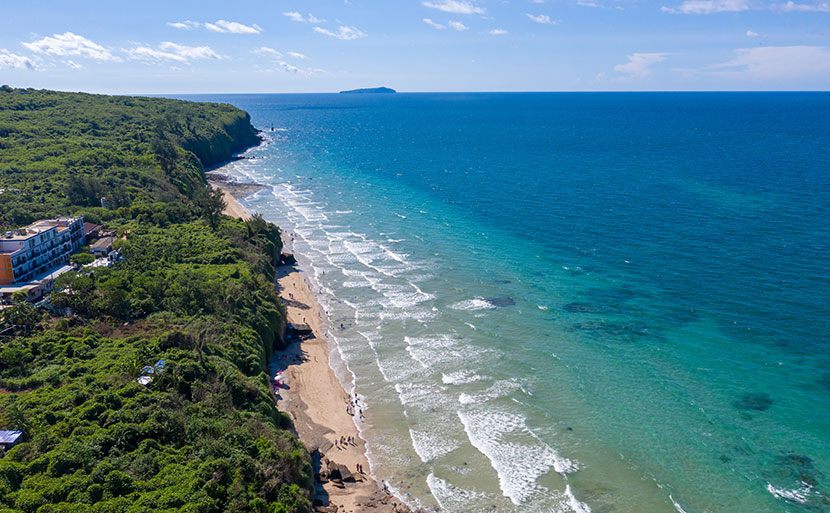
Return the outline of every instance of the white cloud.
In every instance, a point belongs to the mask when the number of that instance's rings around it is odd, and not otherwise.
[[[315,17],[313,14],[309,13],[305,19],[302,14],[298,12],[283,12],[283,15],[296,22],[305,23],[317,24],[326,22],[326,20]]]
[[[830,2],[822,2],[810,4],[798,4],[790,0],[785,4],[775,6],[782,11],[790,12],[797,11],[830,12]]]
[[[66,61],[67,66],[76,71],[82,69],[83,65],[78,64],[71,60],[67,60],[69,61]]]
[[[736,50],[736,57],[729,61],[709,66],[703,70],[731,77],[746,77],[758,79],[784,79],[807,78],[830,73],[830,48],[817,46],[787,46],[775,47],[769,46]]]
[[[262,46],[252,51],[252,53],[258,54],[270,57],[276,61],[282,62],[284,58],[284,54],[278,50],[268,47]],[[300,53],[292,51],[288,51],[284,53],[289,57],[296,59],[303,60],[307,59],[308,57]]]
[[[651,73],[650,66],[665,60],[668,53],[635,53],[628,56],[629,62],[614,66],[615,71],[629,75],[627,78],[642,78],[647,76]]]
[[[489,34],[494,36],[498,36],[510,34],[507,30],[501,29],[494,29],[489,31]]]
[[[69,32],[62,34],[55,34],[51,37],[45,37],[39,40],[28,43],[22,43],[23,46],[32,51],[38,53],[61,56],[78,56],[103,61],[120,61],[121,59],[111,54],[109,50],[98,44],[82,36]]]
[[[679,6],[673,7],[662,6],[661,11],[666,12],[680,14],[709,14],[723,12],[735,12],[744,11],[749,9],[749,0],[685,0]]]
[[[235,22],[224,20],[219,20],[214,23],[205,23],[204,26],[209,30],[221,33],[248,34],[258,34],[264,30],[256,24],[250,26]]]
[[[262,46],[254,50],[253,49],[253,53],[267,55],[273,58],[278,59],[283,59],[283,54],[277,50],[269,47]]]
[[[159,46],[162,50],[171,52],[184,57],[187,59],[214,59],[218,60],[223,58],[208,46],[200,46],[194,47],[182,45],[170,42],[162,42]]]
[[[577,4],[581,6],[588,7],[600,7],[602,6],[598,3],[592,0],[577,0]]]
[[[291,73],[297,73],[301,70],[300,69],[287,63],[283,61],[282,61],[278,63],[281,69],[286,72]]]
[[[201,23],[188,20],[180,22],[168,22],[167,24],[172,27],[179,29],[186,30],[191,30],[199,27]]]
[[[458,31],[464,31],[468,30],[468,27],[463,24],[462,22],[456,21],[449,21],[448,24],[450,27]]]
[[[423,18],[423,21],[427,24],[431,26],[436,29],[443,29],[447,28],[444,25],[437,23],[432,20],[428,18]]]
[[[541,14],[537,15],[533,15],[529,13],[525,13],[527,17],[534,22],[542,24],[548,24],[553,25],[557,24],[557,21],[553,20],[547,15]]]
[[[437,0],[435,1],[423,1],[421,5],[431,8],[446,12],[458,14],[485,14],[485,9],[477,6],[467,0]]]
[[[22,55],[12,53],[5,49],[0,49],[0,69],[8,68],[23,69],[36,70],[38,65],[31,59]]]
[[[355,27],[351,26],[340,26],[336,33],[320,27],[314,27],[314,31],[332,37],[343,40],[352,40],[367,37],[367,34]]]
[[[307,75],[328,73],[326,70],[317,68],[309,68],[305,69],[294,66],[284,61],[276,61],[277,68],[258,68],[258,71],[263,72],[281,72],[298,75]]]
[[[754,38],[759,36],[759,34],[758,33],[751,30],[747,30],[745,34],[747,37]]]
[[[141,46],[130,49],[122,49],[130,59],[148,62],[158,62],[167,60],[185,63],[197,59],[213,59],[218,60],[223,58],[209,47],[205,46],[192,47],[169,42],[162,42],[156,49],[148,46]]]
[[[164,60],[171,60],[181,62],[188,62],[185,57],[170,52],[166,52],[146,46],[141,46],[129,49],[122,49],[127,55],[130,60],[139,60],[147,62],[153,61],[156,62]]]

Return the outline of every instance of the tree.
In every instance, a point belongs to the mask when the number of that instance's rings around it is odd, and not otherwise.
[[[24,291],[19,291],[12,294],[12,299],[15,304],[7,309],[3,310],[3,320],[11,324],[28,328],[35,326],[41,320],[41,314],[34,305],[28,302],[28,294]]]
[[[101,181],[94,177],[86,176],[71,176],[67,181],[65,192],[71,204],[86,206],[95,206],[99,205],[101,197],[105,195],[105,189]]]
[[[93,255],[89,253],[78,253],[70,256],[70,263],[77,265],[86,265],[91,263],[96,259]]]
[[[200,212],[202,216],[207,218],[212,228],[216,227],[219,216],[227,205],[224,199],[224,195],[222,191],[218,189],[208,186],[198,188],[194,193],[193,200]]]

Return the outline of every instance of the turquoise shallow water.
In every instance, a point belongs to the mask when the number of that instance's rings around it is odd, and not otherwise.
[[[372,96],[310,95],[233,95],[190,98],[232,103],[248,111],[268,142],[226,168],[232,174],[271,186],[242,202],[293,233],[302,265],[329,314],[334,369],[369,404],[361,430],[368,441],[373,472],[413,503],[447,511],[705,512],[830,512],[830,362],[829,317],[830,93],[636,93],[632,94],[431,94]]]

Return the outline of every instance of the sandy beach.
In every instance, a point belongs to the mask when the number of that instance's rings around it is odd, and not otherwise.
[[[351,408],[349,394],[345,391],[329,364],[329,350],[323,334],[324,316],[301,269],[296,265],[285,265],[277,269],[277,285],[282,299],[286,306],[288,324],[307,324],[313,332],[301,341],[293,341],[284,351],[276,351],[269,365],[272,380],[279,370],[287,378],[277,397],[277,407],[291,416],[298,436],[314,457],[315,473],[324,472],[335,465],[343,465],[353,473],[354,479],[316,481],[315,511],[348,512],[410,512],[398,500],[384,491],[371,475],[364,441],[360,437],[353,420],[360,418],[360,405]],[[227,205],[224,214],[246,219],[251,215],[235,200],[233,188],[221,182],[212,181],[212,185],[223,191]],[[340,444],[340,437],[352,437],[355,442]],[[365,473],[356,472],[358,463]]]

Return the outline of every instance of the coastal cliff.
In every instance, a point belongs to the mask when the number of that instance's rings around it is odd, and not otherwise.
[[[142,202],[167,202],[186,201],[205,184],[204,169],[228,160],[236,153],[260,142],[247,113],[230,105],[211,103],[198,103],[162,98],[110,96],[28,89],[3,88],[0,92],[0,188],[15,192],[0,195],[0,223],[14,226],[84,208],[105,206],[109,209],[132,206]]]
[[[192,133],[187,135],[182,141],[182,147],[195,154],[204,168],[209,168],[227,161],[235,154],[260,143],[260,139],[255,128],[251,125],[249,113],[240,110],[231,121],[220,126],[212,127],[208,134],[200,134]]]

